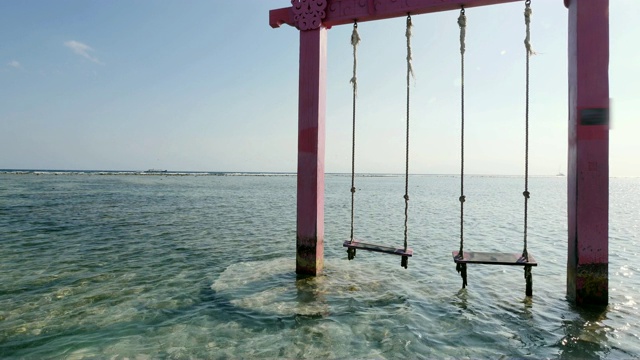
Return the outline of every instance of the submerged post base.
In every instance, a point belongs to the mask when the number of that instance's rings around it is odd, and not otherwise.
[[[296,258],[296,273],[300,275],[309,275],[314,276],[318,275],[322,272],[324,259],[323,252],[323,239],[310,239],[302,240],[298,237],[297,241]]]
[[[608,303],[608,264],[578,264],[576,269],[569,269],[567,276],[567,297],[578,305],[585,305],[606,306]]]

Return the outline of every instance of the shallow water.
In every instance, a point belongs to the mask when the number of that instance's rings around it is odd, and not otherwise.
[[[325,213],[325,273],[313,279],[295,276],[295,176],[197,176],[66,174],[0,173],[0,358],[132,358],[428,358],[640,358],[638,264],[628,261],[638,256],[640,178],[612,178],[610,186],[610,306],[604,311],[576,309],[565,298],[566,248],[566,178],[538,177],[530,179],[529,250],[541,265],[533,269],[534,297],[525,299],[522,268],[469,265],[469,287],[463,290],[450,255],[459,243],[458,176],[414,176],[410,177],[409,242],[415,253],[407,270],[400,267],[400,257],[361,252],[349,262],[341,243],[348,237],[350,222],[350,176],[327,175]],[[516,177],[467,177],[465,181],[465,250],[518,252],[522,250],[523,180]],[[358,238],[394,245],[402,245],[404,213],[404,177],[357,177],[355,232]]]

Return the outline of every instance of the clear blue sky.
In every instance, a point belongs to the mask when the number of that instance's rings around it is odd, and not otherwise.
[[[82,169],[145,170],[150,168],[199,171],[296,171],[297,139],[298,30],[288,27],[272,30],[268,24],[268,10],[291,5],[287,0],[99,1],[83,0],[47,1],[0,1],[0,169]],[[466,172],[482,174],[522,174],[524,163],[524,40],[523,3],[468,9],[466,90],[467,94]],[[457,173],[459,169],[459,67],[457,11],[414,16],[413,56],[416,81],[412,87],[411,166],[412,173]],[[357,172],[404,172],[405,58],[404,18],[365,23],[360,25]],[[532,43],[538,54],[532,60],[530,173],[542,175],[566,171],[567,137],[567,11],[560,0],[533,0]],[[636,108],[638,93],[640,55],[636,30],[640,16],[640,0],[610,0],[611,39],[610,92],[614,104],[610,151],[611,176],[640,176],[640,124]],[[326,172],[350,172],[351,142],[351,68],[350,25],[329,29]]]

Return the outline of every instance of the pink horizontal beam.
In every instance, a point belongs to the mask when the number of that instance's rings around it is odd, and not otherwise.
[[[328,28],[335,25],[351,24],[355,20],[361,22],[393,18],[406,16],[408,14],[415,15],[460,9],[462,5],[466,8],[515,2],[524,0],[402,0],[392,1],[370,0],[327,0],[327,5],[325,13],[325,17],[322,21],[323,25]],[[294,17],[292,7],[270,10],[270,24],[271,28],[277,28],[284,24],[295,26]]]

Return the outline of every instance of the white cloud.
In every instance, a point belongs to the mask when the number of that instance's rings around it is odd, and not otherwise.
[[[17,69],[22,69],[22,66],[19,61],[13,60],[12,61],[7,64],[7,65]]]
[[[500,55],[504,55],[508,52],[506,50],[502,50],[500,53]]]
[[[91,47],[83,43],[73,40],[71,40],[64,43],[64,45],[70,49],[76,54],[81,56],[89,60],[98,64],[104,65],[99,59],[89,53],[95,51]]]

